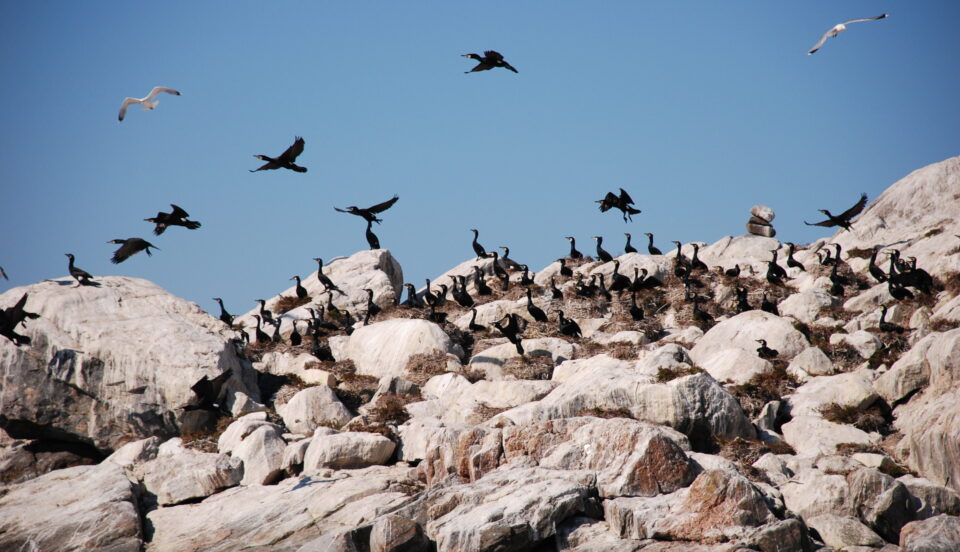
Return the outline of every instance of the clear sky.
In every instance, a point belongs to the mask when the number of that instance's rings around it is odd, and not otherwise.
[[[778,238],[803,244],[831,232],[801,222],[819,220],[818,207],[841,212],[866,191],[871,199],[912,170],[960,154],[960,1],[665,1],[617,2],[124,2],[6,1],[0,9],[0,263],[11,276],[0,289],[67,275],[65,252],[76,253],[78,266],[96,275],[143,277],[216,313],[211,297],[222,296],[231,312],[244,312],[290,285],[289,277],[314,271],[313,257],[335,258],[367,247],[362,219],[333,211],[333,206],[372,205],[399,193],[400,199],[375,230],[416,285],[471,257],[471,227],[488,249],[509,245],[513,257],[537,270],[567,251],[566,235],[576,236],[581,250],[592,251],[591,235],[605,235],[610,252],[622,252],[623,232],[653,232],[664,251],[671,240],[712,242],[724,236],[742,234],[750,206],[763,203],[775,209]],[[252,154],[278,155],[297,137],[305,137],[304,174],[281,170],[248,173],[260,164]],[[182,206],[204,226],[195,232],[173,227],[157,238],[144,220],[172,203]],[[622,186],[644,212],[625,225],[617,213],[600,214],[594,201]],[[110,238],[145,237],[162,250],[112,266]],[[122,124],[116,118],[124,96],[143,97],[155,84],[179,89],[182,97],[163,95],[155,112],[131,108]],[[496,49],[519,70],[463,74],[474,65],[460,54]],[[805,53],[834,23],[885,12],[889,19],[854,25],[811,57]]]

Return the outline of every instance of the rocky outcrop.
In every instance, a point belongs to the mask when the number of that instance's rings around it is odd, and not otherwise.
[[[899,542],[901,549],[905,552],[951,552],[960,549],[960,518],[946,515],[940,515],[923,521],[917,521],[906,525],[901,532]]]
[[[437,324],[425,320],[411,319],[392,319],[362,327],[353,332],[342,349],[334,352],[338,360],[353,360],[358,374],[373,376],[379,378],[385,376],[404,376],[408,360],[414,355],[438,351],[462,356],[463,352]]]
[[[233,333],[222,322],[202,311],[196,304],[173,296],[151,282],[127,277],[98,277],[99,287],[74,285],[73,280],[53,280],[10,290],[0,296],[0,305],[8,306],[28,292],[27,310],[40,314],[40,319],[30,320],[26,332],[34,341],[30,347],[16,347],[8,339],[0,339],[0,366],[4,367],[0,389],[0,424],[14,437],[78,442],[94,446],[102,452],[109,452],[130,441],[155,435],[168,438],[178,434],[177,409],[197,401],[191,387],[204,376],[211,378],[229,370],[233,374],[225,385],[228,395],[239,391],[256,400],[260,398],[253,372],[239,359],[232,341]]]
[[[160,448],[156,458],[137,466],[134,473],[143,483],[145,490],[155,496],[157,504],[166,506],[207,497],[223,489],[238,485],[244,477],[244,464],[242,460],[225,454],[206,453],[183,447],[179,438],[164,443]]]
[[[805,337],[787,320],[761,310],[753,310],[742,313],[720,322],[707,331],[691,350],[690,355],[694,362],[699,365],[725,349],[736,348],[755,354],[759,345],[756,340],[765,339],[769,347],[778,351],[780,359],[789,360],[809,346]]]
[[[395,449],[395,443],[382,435],[360,432],[345,432],[313,437],[306,451],[302,469],[308,474],[325,468],[342,469],[356,469],[385,463],[392,455]]]

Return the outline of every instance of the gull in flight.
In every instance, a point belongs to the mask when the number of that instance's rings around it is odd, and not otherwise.
[[[144,110],[151,110],[155,109],[160,100],[151,101],[154,97],[163,92],[178,96],[182,94],[178,91],[170,88],[157,86],[153,88],[147,96],[143,98],[136,98],[128,97],[124,99],[118,117],[119,121],[123,121],[126,113],[127,107],[133,104],[141,104]]]
[[[880,20],[889,16],[885,13],[877,17],[856,19],[848,21],[838,24],[825,33],[819,40],[812,49],[808,51],[808,55],[811,55],[819,50],[823,45],[827,39],[835,37],[847,29],[847,26],[853,23]]]

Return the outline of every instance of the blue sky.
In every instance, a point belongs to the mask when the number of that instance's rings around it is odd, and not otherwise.
[[[400,199],[375,230],[415,285],[472,256],[470,227],[488,249],[508,244],[513,257],[537,270],[567,251],[566,235],[575,235],[582,251],[592,250],[591,235],[604,235],[608,251],[621,251],[624,232],[653,232],[665,251],[671,240],[710,242],[743,232],[750,205],[774,207],[779,239],[805,243],[829,233],[802,223],[819,219],[816,209],[844,210],[865,191],[872,199],[910,171],[960,153],[959,3],[871,1],[770,2],[766,0],[639,2],[343,2],[175,2],[151,3],[5,2],[0,23],[0,184],[0,263],[12,277],[2,289],[66,275],[66,252],[76,253],[78,265],[94,274],[143,277],[216,313],[211,297],[222,296],[231,312],[245,312],[260,297],[272,296],[315,269],[312,257],[334,258],[366,248],[363,220],[333,211],[334,206],[374,204],[399,193]],[[253,154],[277,155],[296,137],[304,136],[307,173],[246,171],[259,165]],[[174,202],[204,224],[197,232],[175,227],[156,238],[144,220]],[[115,119],[123,97],[144,95],[156,84],[180,89],[183,97],[162,96],[156,112],[131,109],[122,124]],[[600,214],[593,201],[622,186],[644,212],[625,225],[616,213]],[[162,250],[112,266],[110,238],[145,237]],[[463,74],[474,65],[459,54],[496,48],[519,70]],[[855,25],[812,56],[805,54],[823,32],[842,20],[891,13],[887,20]]]

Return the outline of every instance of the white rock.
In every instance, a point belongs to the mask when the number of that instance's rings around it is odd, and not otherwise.
[[[781,316],[791,316],[802,322],[809,324],[818,318],[820,311],[824,308],[832,306],[838,302],[827,291],[820,289],[812,289],[792,294],[777,305]]]
[[[290,353],[272,351],[263,355],[261,361],[254,364],[254,368],[259,371],[277,375],[292,375],[296,376],[305,383],[311,385],[325,385],[331,388],[337,384],[334,375],[319,368],[319,362],[315,356],[305,353],[294,355]]]
[[[904,552],[952,552],[960,549],[960,517],[942,514],[925,520],[912,522],[904,526],[901,530],[899,544]]]
[[[769,347],[778,351],[780,359],[789,360],[809,346],[805,337],[787,320],[760,310],[753,310],[736,315],[713,326],[696,344],[690,352],[692,358],[699,366],[721,350],[735,347],[750,352],[755,352],[758,346],[757,339],[765,339]]]
[[[190,387],[204,376],[214,377],[228,370],[234,375],[224,384],[228,395],[238,390],[259,399],[254,372],[242,364],[231,341],[233,333],[220,321],[201,310],[196,304],[172,295],[149,281],[124,277],[94,277],[101,287],[77,286],[73,280],[49,280],[28,286],[13,288],[0,295],[0,309],[13,305],[27,292],[26,310],[41,315],[21,331],[34,340],[30,347],[17,347],[8,339],[0,339],[0,366],[4,366],[4,382],[0,389],[0,400],[5,418],[22,427],[44,426],[45,431],[62,434],[61,439],[89,443],[102,450],[112,450],[132,439],[178,433],[176,410],[196,400]]]
[[[795,357],[790,363],[787,368],[787,372],[801,381],[805,381],[811,376],[824,376],[833,374],[835,370],[832,362],[828,356],[818,347],[808,347]]]
[[[756,205],[750,208],[750,213],[752,215],[758,217],[764,220],[769,223],[773,221],[775,217],[775,212],[770,207],[761,205]]]
[[[758,375],[772,372],[773,366],[769,361],[759,358],[755,352],[751,353],[739,348],[729,348],[720,350],[703,360],[698,366],[706,371],[718,381],[735,385],[743,385]]]
[[[470,388],[471,384],[466,378],[459,374],[449,372],[431,378],[426,382],[421,391],[421,395],[426,399],[442,399],[448,397],[454,397],[458,395],[466,389]]]
[[[753,467],[763,471],[771,481],[779,487],[783,486],[790,478],[793,474],[786,466],[786,464],[776,455],[772,453],[766,453],[751,465]]]
[[[22,483],[5,487],[0,500],[0,549],[12,551],[40,551],[107,550],[121,552],[134,552],[142,549],[141,530],[135,490],[120,465],[110,462],[95,466],[80,466],[53,471]]]
[[[802,456],[830,455],[836,453],[838,444],[849,443],[860,445],[876,445],[879,441],[879,436],[875,434],[868,434],[854,427],[830,422],[816,416],[797,416],[781,427],[783,436],[787,443]]]
[[[315,386],[298,391],[287,403],[277,408],[277,412],[283,419],[284,423],[289,430],[295,433],[309,434],[320,425],[325,422],[332,423],[338,427],[348,422],[353,416],[347,407],[343,405],[331,388],[326,386]]]
[[[509,314],[517,314],[529,319],[529,314],[525,307],[525,298],[523,302],[504,300],[497,300],[482,304],[476,307],[477,314],[475,323],[493,329],[492,324],[500,320]],[[467,330],[473,313],[468,312],[455,320],[454,324],[463,330]]]
[[[944,486],[938,485],[929,480],[911,475],[905,475],[896,479],[906,487],[911,496],[912,508],[916,513],[917,519],[925,519],[939,514],[960,511],[960,494],[955,491]]]
[[[104,460],[106,462],[111,462],[124,467],[133,466],[153,459],[157,456],[160,443],[159,437],[152,437],[135,441],[122,446]]]
[[[855,349],[862,359],[868,359],[882,346],[882,342],[872,333],[864,330],[860,330],[850,334],[844,334],[836,333],[831,335],[829,340],[831,345],[840,345],[845,344]]]
[[[137,467],[135,472],[142,481],[145,488],[155,496],[159,505],[171,505],[194,499],[207,497],[223,489],[239,484],[244,472],[242,460],[224,454],[206,453],[183,447],[179,438],[164,443],[161,452],[156,458]]]
[[[508,376],[502,369],[503,365],[510,359],[519,356],[514,345],[510,343],[505,343],[484,350],[474,354],[469,363],[469,369],[485,374],[485,378],[490,380],[503,379]],[[522,344],[526,356],[550,356],[555,365],[574,357],[574,346],[565,340],[557,338],[537,338],[535,339],[523,339]]]
[[[361,468],[385,463],[392,455],[395,449],[395,444],[390,439],[378,434],[355,432],[346,432],[313,437],[304,458],[304,473],[312,473],[324,468],[343,469],[350,469]]]
[[[621,343],[640,345],[645,345],[649,343],[649,340],[643,332],[633,331],[620,331],[613,334],[598,332],[594,333],[591,339],[595,342],[602,345]]]
[[[230,453],[236,448],[245,437],[261,426],[269,426],[275,428],[279,433],[280,427],[267,421],[265,412],[247,414],[231,423],[218,439],[218,450],[222,453]]]
[[[822,416],[823,409],[831,404],[863,410],[870,406],[879,397],[873,388],[871,380],[860,373],[853,372],[829,376],[823,376],[812,378],[795,390],[791,395],[784,397],[788,411],[792,417],[805,416]]]
[[[357,328],[350,337],[344,352],[344,357],[353,361],[356,367],[357,374],[373,376],[379,378],[387,375],[404,377],[406,366],[411,356],[438,351],[462,355],[459,346],[452,343],[449,337],[437,324],[425,320],[413,319],[392,319]]]
[[[281,474],[283,456],[286,445],[275,426],[265,425],[257,428],[243,439],[240,444],[233,449],[232,456],[243,460],[243,479],[239,482],[243,485],[268,484],[275,482]]]
[[[808,468],[798,471],[790,481],[780,487],[786,507],[792,512],[800,516],[804,519],[808,519],[821,515],[829,514],[843,516],[857,516],[856,506],[850,501],[850,490],[845,475],[827,474],[816,469]]]
[[[807,519],[807,524],[818,532],[825,544],[840,550],[846,550],[853,546],[881,547],[886,543],[882,538],[854,517],[848,516],[839,516],[831,514],[824,514]]]
[[[291,474],[300,472],[302,468],[307,449],[312,439],[311,436],[297,441],[288,443],[284,450],[281,462],[281,469]]]

